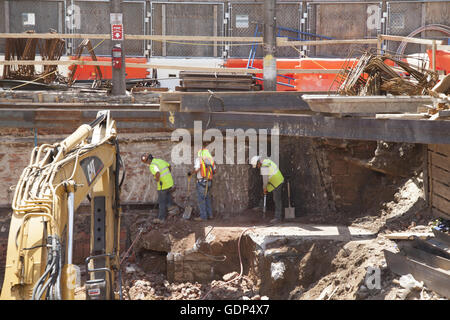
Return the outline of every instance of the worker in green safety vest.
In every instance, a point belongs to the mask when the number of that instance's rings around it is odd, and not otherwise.
[[[275,205],[275,211],[274,218],[269,222],[273,223],[280,222],[282,218],[282,185],[284,181],[284,178],[276,163],[269,159],[263,159],[259,156],[254,156],[250,161],[251,167],[260,169],[261,174],[263,178],[263,191],[264,195],[266,195],[271,192],[272,192]]]
[[[173,200],[172,194],[174,183],[173,178],[171,172],[171,167],[169,163],[161,159],[154,158],[151,154],[146,154],[141,156],[141,160],[144,164],[148,165],[151,173],[152,173],[157,184],[158,199],[159,209],[158,217],[152,221],[157,224],[165,222],[167,212],[177,208]]]

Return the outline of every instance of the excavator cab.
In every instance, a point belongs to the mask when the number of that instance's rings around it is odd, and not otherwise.
[[[120,265],[119,255],[120,249],[120,190],[124,177],[123,163],[120,154],[115,121],[111,119],[110,110],[98,111],[96,119],[89,124],[83,124],[71,135],[59,143],[41,145],[33,149],[29,165],[24,169],[15,190],[12,206],[12,213],[8,243],[4,281],[0,299],[67,300],[75,299],[75,289],[80,282],[77,267],[73,263],[74,231],[74,218],[75,212],[85,198],[89,199],[91,205],[90,256],[85,260],[88,279],[85,284],[86,300],[106,300],[118,298],[116,292],[121,296]]]

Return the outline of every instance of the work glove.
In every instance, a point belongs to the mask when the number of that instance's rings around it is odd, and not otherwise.
[[[267,189],[265,188],[264,187],[263,194],[265,195],[269,194],[268,193]]]

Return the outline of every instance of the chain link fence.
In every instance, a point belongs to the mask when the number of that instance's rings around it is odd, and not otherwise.
[[[305,15],[309,40],[336,39],[356,39],[375,38],[380,31],[380,24],[381,6],[380,2],[344,2],[340,3],[334,2],[328,3],[307,3],[306,15]],[[305,55],[310,56],[341,57],[345,57],[356,49],[366,50],[377,46],[373,45],[341,45],[319,46],[309,46],[304,49]]]
[[[383,1],[347,2],[327,1],[317,2],[283,1],[277,2],[277,36],[287,37],[291,40],[313,40],[322,38],[349,39],[374,38],[379,34],[406,36],[412,34],[416,37],[439,39],[448,39],[448,35],[434,30],[420,31],[425,26],[436,24],[449,25],[450,1]],[[263,1],[213,1],[209,2],[130,0],[123,3],[124,34],[138,34],[194,36],[227,36],[244,37],[263,36]],[[63,33],[110,34],[110,1],[102,0],[85,0],[35,1],[31,0],[11,1],[0,0],[0,14],[4,22],[0,24],[0,32],[23,32],[27,30],[33,30],[39,33],[47,32],[51,29]],[[245,58],[254,53],[255,58],[263,57],[263,46],[244,43],[204,42],[195,44],[188,41],[162,41],[131,40],[124,41],[125,53],[130,56],[217,57],[227,56]],[[301,55],[312,56],[345,57],[355,46],[334,46],[282,47],[277,48],[277,57],[295,58]],[[110,55],[111,41],[107,40],[91,40],[97,55]],[[82,39],[67,39],[67,54],[74,54]],[[408,44],[404,53],[424,52],[425,47],[415,44]],[[397,52],[400,43],[387,40],[385,49],[389,52]],[[4,53],[4,41],[0,41],[0,51]],[[366,45],[363,49],[374,47]]]
[[[73,1],[73,7],[69,1],[67,3],[67,27],[69,33],[92,34],[110,34],[111,30],[110,17],[110,2],[100,1]],[[145,34],[145,12],[146,2],[130,1],[125,1],[123,4],[123,22],[125,34]],[[129,40],[123,43],[125,53],[129,56],[144,56],[145,41]],[[104,55],[108,56],[111,55],[111,40],[91,40],[95,48],[94,53],[99,56]],[[70,42],[68,53],[75,54],[78,47],[83,39],[75,39]]]
[[[406,36],[423,25],[424,21],[422,15],[423,4],[415,2],[387,2],[387,26],[386,30],[388,35]],[[397,50],[401,42],[391,41],[387,42],[386,50],[391,53],[395,53]],[[407,49],[406,54],[420,51],[421,49],[420,45],[414,44],[409,44]]]
[[[408,36],[437,39],[448,39],[450,36],[436,31],[421,31],[426,26],[439,24],[449,26],[450,6],[450,1],[417,2],[407,1],[396,2],[392,1],[386,3],[387,8],[386,13],[387,17],[386,34],[402,36]],[[425,47],[418,44],[410,44],[406,46],[403,53],[408,54],[425,51]],[[395,53],[399,48],[400,42],[388,41],[386,48],[389,52]]]
[[[205,3],[191,2],[151,2],[151,34],[155,35],[198,36],[224,36],[224,3],[214,2]],[[208,42],[178,41],[166,40],[168,41],[151,41],[151,56],[196,57],[221,57],[224,45],[224,42]]]

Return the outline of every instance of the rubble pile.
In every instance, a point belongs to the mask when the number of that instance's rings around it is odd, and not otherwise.
[[[171,282],[167,281],[165,275],[157,273],[147,273],[142,270],[136,264],[131,264],[125,268],[127,271],[124,276],[123,287],[123,296],[125,300],[213,300],[217,299],[234,300],[265,300],[269,297],[259,295],[259,290],[254,289],[256,286],[249,276],[236,277],[237,271],[223,276],[224,280],[214,280],[208,284],[204,284],[196,282]]]

